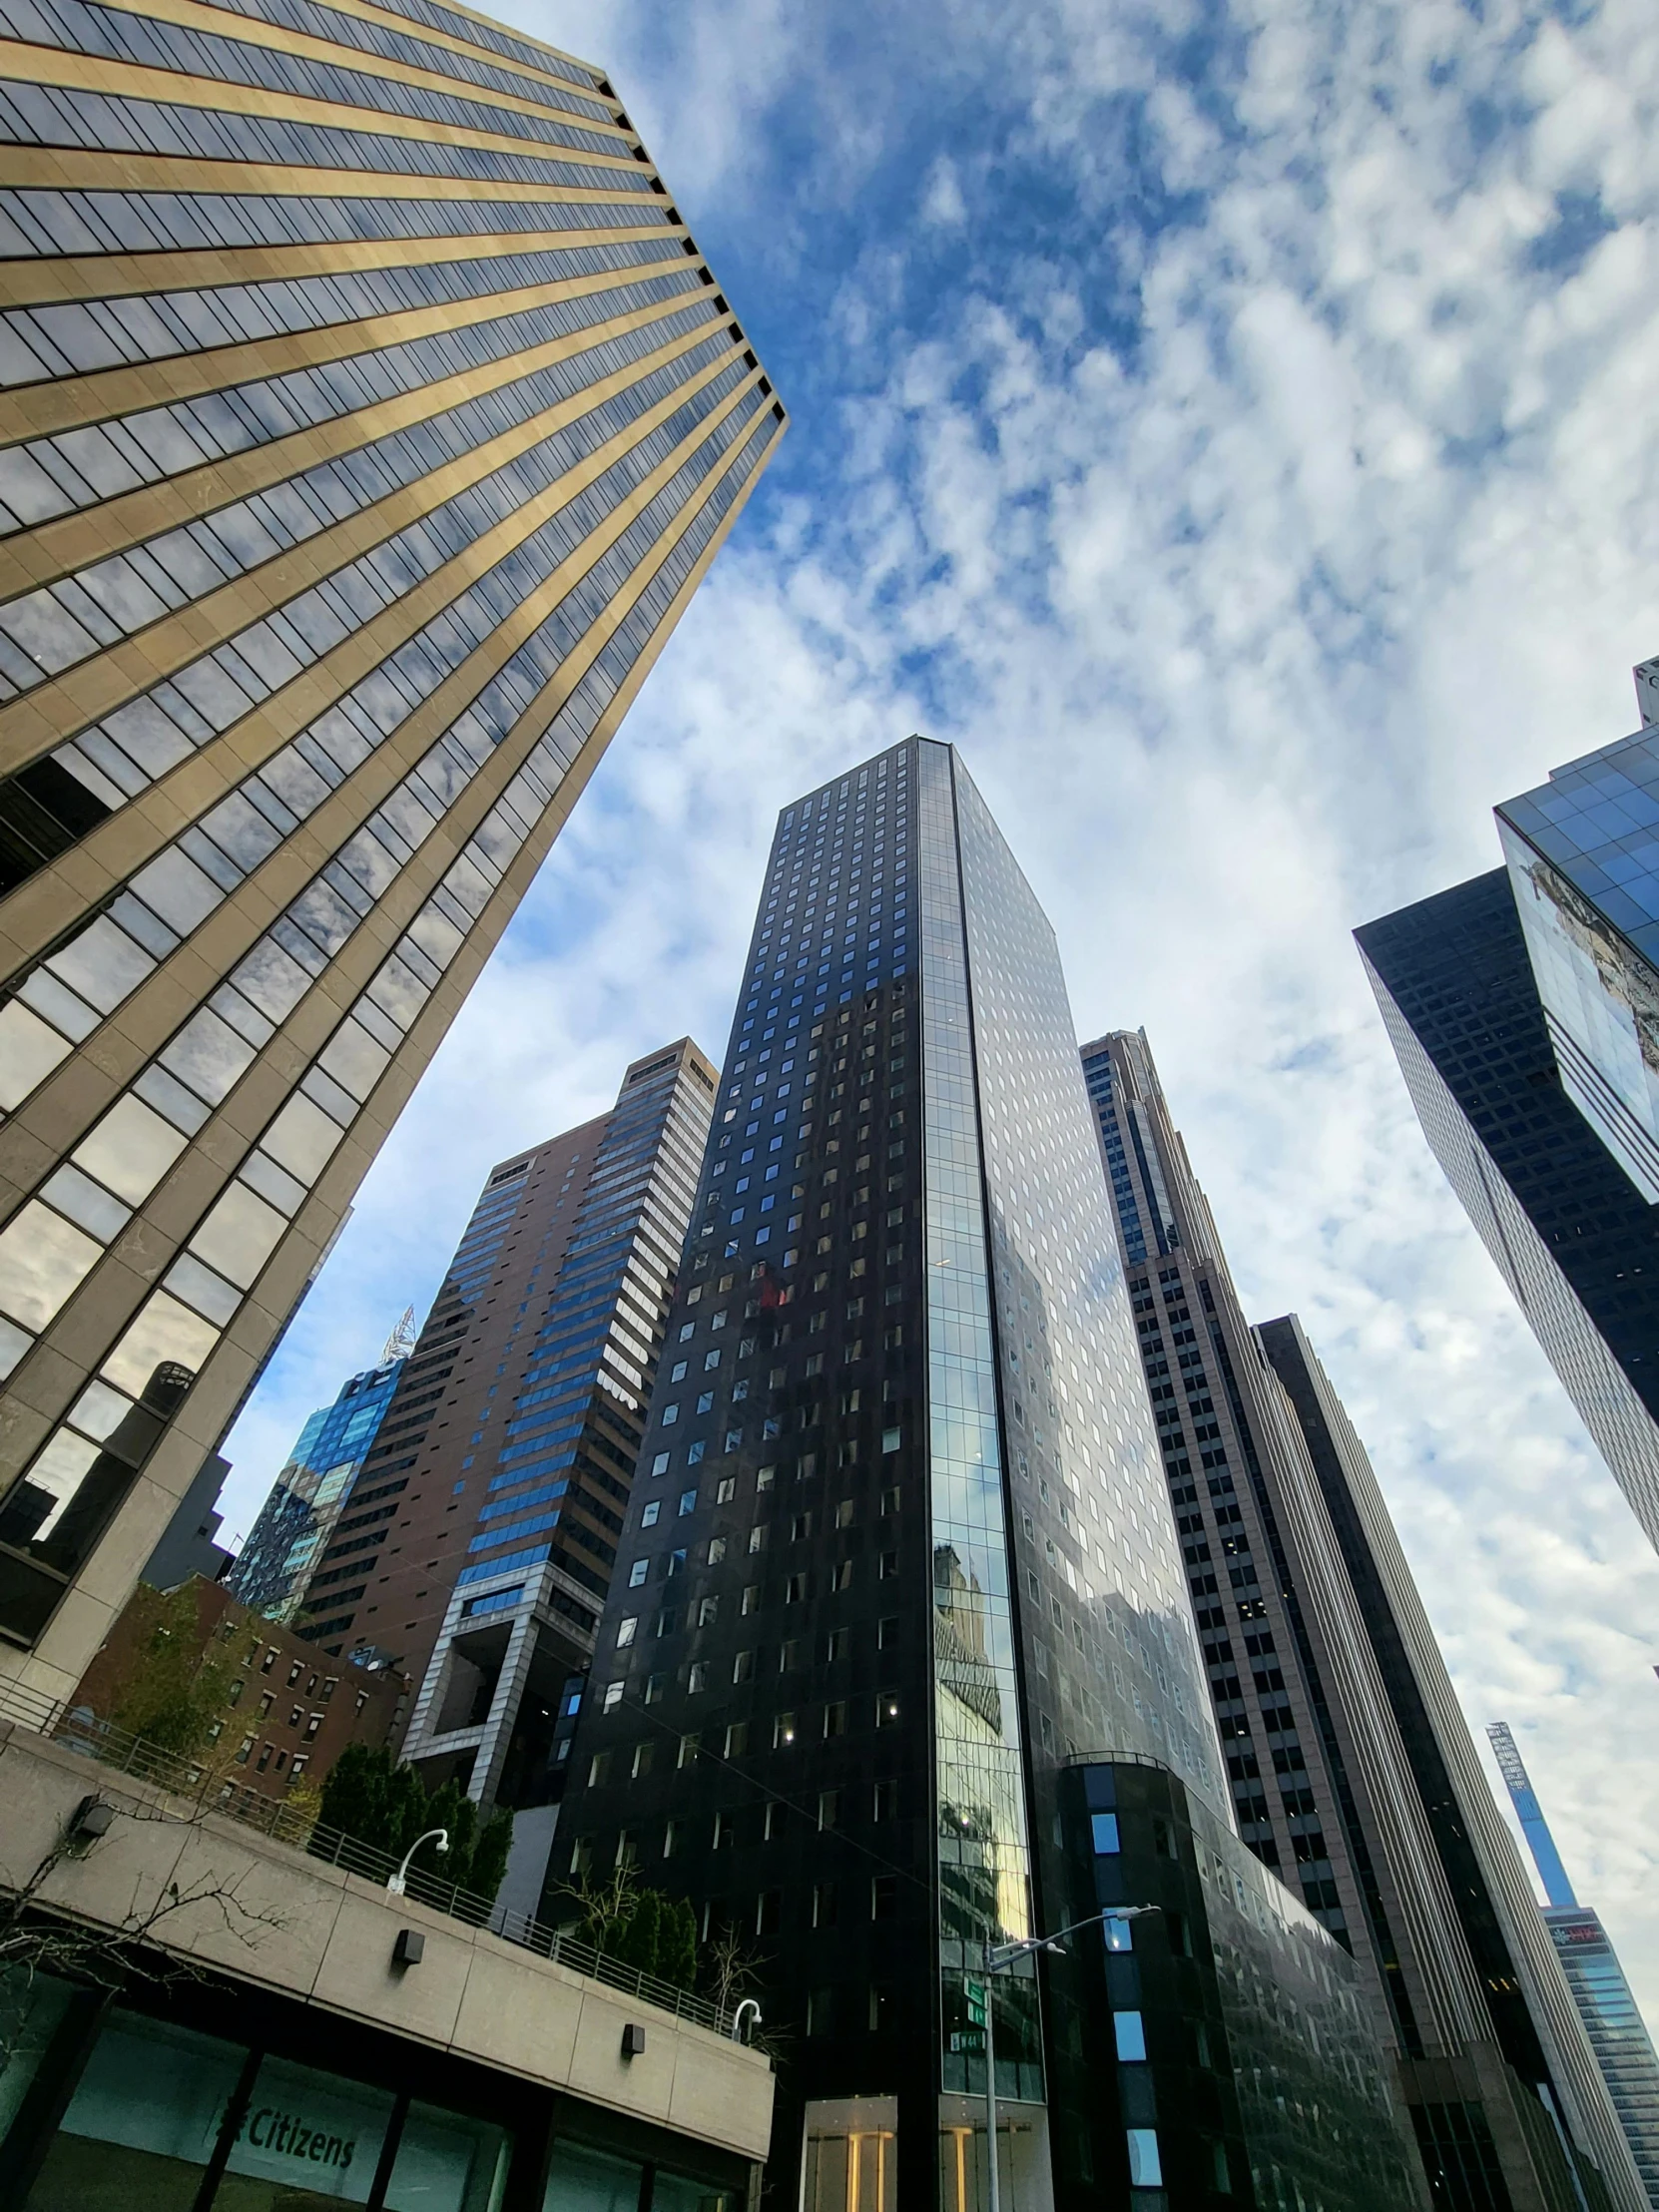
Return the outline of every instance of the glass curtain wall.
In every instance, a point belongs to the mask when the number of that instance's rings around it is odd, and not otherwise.
[[[988,1263],[965,934],[950,751],[927,742],[918,746],[926,1290],[933,1581],[934,1737],[938,1827],[940,1947],[945,2032],[942,2087],[983,2089],[984,2067],[965,2046],[973,2042],[966,1980],[977,1975],[985,1944],[1030,1934],[1030,1879]],[[1034,1978],[994,1980],[999,2090],[1011,2097],[1041,2098],[1042,2074]]]

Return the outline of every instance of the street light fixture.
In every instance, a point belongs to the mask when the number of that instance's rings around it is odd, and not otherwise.
[[[732,2028],[732,2039],[741,2042],[745,2040],[743,2030],[746,2012],[753,2011],[754,2023],[757,2028],[762,2024],[762,2012],[759,2002],[752,1997],[746,1997],[737,2005]]]
[[[448,1831],[438,1828],[424,1833],[411,1844],[395,1874],[389,1877],[386,1884],[388,1894],[400,1897],[406,1893],[408,1867],[415,1853],[425,1842],[436,1839],[439,1854],[446,1854],[450,1848]]]
[[[1041,1951],[1065,1956],[1063,1937],[1108,1921],[1128,1921],[1163,1910],[1157,1905],[1113,1906],[1053,1934],[997,1945],[987,1939],[983,1945],[985,2051],[989,2200],[989,2212],[1000,2212],[1000,2182],[997,2154],[997,2106],[995,2080],[994,2015],[990,1977],[1012,1965],[1018,1958]]]

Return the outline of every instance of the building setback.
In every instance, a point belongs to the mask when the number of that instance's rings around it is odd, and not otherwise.
[[[775,837],[640,1465],[575,1741],[549,1892],[626,1867],[697,1908],[706,1936],[756,1956],[760,2004],[783,2053],[769,2188],[778,2206],[977,2205],[985,2188],[984,2033],[975,2018],[984,1946],[1132,1902],[1163,1903],[1165,1916],[1084,1931],[1069,1950],[991,1978],[1007,2203],[1126,2204],[1141,2185],[1195,2205],[1261,2169],[1260,2203],[1382,2207],[1411,2202],[1404,2149],[1351,1960],[1236,1841],[1052,930],[952,749],[912,738],[784,809]],[[1273,2054],[1244,2047],[1277,2110],[1324,2117],[1267,2142],[1234,2095],[1221,2009],[1270,2001],[1277,1970],[1320,1993]],[[1215,2057],[1196,2062],[1182,2004],[1217,2018]],[[1222,1912],[1233,1896],[1263,1946],[1248,1959]],[[1154,1860],[1169,1874],[1156,1899],[1123,1886]],[[1145,1966],[1149,2011],[1128,1992]]]
[[[298,1617],[327,1541],[349,1503],[354,1484],[375,1441],[412,1348],[394,1336],[377,1366],[347,1379],[332,1403],[311,1412],[241,1548],[228,1580],[233,1595],[271,1619],[290,1622]]]
[[[63,0],[0,53],[0,1366],[6,1373],[0,1490],[31,1485],[22,1516],[0,1515],[0,1672],[50,1697],[68,1694],[249,1382],[783,431],[783,409],[604,73],[444,0],[396,0],[370,9],[198,7],[147,15]]]
[[[1653,2210],[1659,2212],[1659,2058],[1612,1944],[1594,1909],[1579,1906],[1509,1728],[1502,1722],[1488,1724],[1487,1735],[1547,1899],[1542,1915]]]
[[[1517,1866],[1502,1830],[1470,1842],[1456,1805],[1474,1754],[1364,1454],[1294,1320],[1255,1333],[1245,1319],[1209,1207],[1172,1119],[1144,1033],[1117,1032],[1082,1047],[1082,1060],[1128,1272],[1128,1286],[1241,1836],[1355,1954],[1379,2034],[1391,2049],[1433,2202],[1480,2212],[1495,2204],[1572,2207],[1578,2194],[1539,2088],[1567,2118],[1592,2193],[1608,2178],[1613,2202],[1630,2206],[1630,2175],[1578,2037],[1561,2015],[1562,1988],[1549,1955],[1506,1925]],[[1407,1657],[1376,1586],[1381,1551],[1420,1636]],[[1450,1760],[1436,1749],[1436,1728],[1462,1745]]]

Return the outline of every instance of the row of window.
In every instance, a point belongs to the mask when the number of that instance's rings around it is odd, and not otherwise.
[[[614,161],[635,159],[627,137],[608,112],[597,130],[563,120],[542,89],[529,84],[516,96],[534,102],[538,113],[423,85],[259,43],[250,26],[239,26],[241,36],[207,32],[79,0],[0,0],[0,29],[31,44],[127,64],[134,68],[180,73],[228,86],[245,86],[357,108],[378,116],[406,118],[593,153]],[[426,63],[439,76],[454,81],[440,49]],[[334,47],[333,15],[318,13],[319,33]]]
[[[666,202],[642,205],[560,201],[539,196],[518,201],[494,197],[465,200],[170,192],[46,191],[0,188],[0,258],[73,257],[421,239],[561,231],[674,227]]]
[[[269,22],[315,36],[336,46],[431,71],[439,75],[609,124],[622,122],[618,111],[561,81],[568,78],[586,88],[594,84],[590,74],[548,52],[517,47],[527,66],[523,71],[506,69],[479,56],[419,38],[371,17],[359,17],[306,0],[239,0],[235,12],[227,9],[226,36],[253,37],[253,23]],[[482,43],[475,24],[462,33],[473,44]]]
[[[0,131],[10,143],[45,147],[69,146],[100,153],[132,152],[192,160],[393,175],[572,187],[639,195],[646,179],[640,165],[601,166],[604,156],[581,162],[490,150],[461,143],[288,120],[280,117],[173,105],[165,99],[107,95],[9,80],[0,90]]]

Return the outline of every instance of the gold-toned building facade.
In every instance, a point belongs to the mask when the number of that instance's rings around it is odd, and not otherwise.
[[[143,7],[6,0],[0,8],[0,1672],[55,1696],[71,1687],[337,1230],[355,1189],[777,443],[785,414],[604,74],[439,0],[151,0]]]

